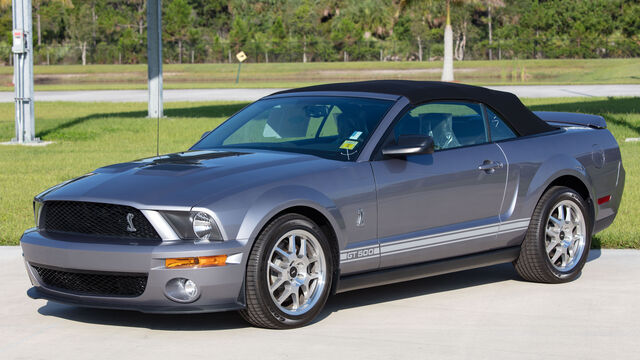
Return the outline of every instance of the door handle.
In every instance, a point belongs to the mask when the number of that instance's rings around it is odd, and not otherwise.
[[[478,166],[477,170],[481,171],[485,171],[487,174],[491,174],[495,172],[496,169],[503,168],[503,163],[496,161],[485,160],[482,164]]]

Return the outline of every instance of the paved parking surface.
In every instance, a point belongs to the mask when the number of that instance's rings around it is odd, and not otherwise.
[[[640,251],[628,250],[593,251],[581,277],[572,283],[560,285],[537,284],[520,281],[509,264],[346,293],[332,297],[318,321],[304,328],[284,331],[273,331],[248,327],[236,313],[189,315],[152,315],[123,311],[85,309],[27,298],[25,293],[29,286],[18,247],[0,248],[0,279],[2,286],[0,305],[0,359],[173,359],[395,359],[416,358],[493,359],[497,358],[539,359],[552,358],[575,359],[639,359],[640,352]]]
[[[520,86],[487,86],[492,89],[511,92],[522,98],[563,97],[582,97],[633,96],[640,96],[640,85],[524,85]],[[170,89],[163,92],[165,102],[186,101],[253,101],[283,89]],[[36,101],[63,101],[94,102],[98,101],[111,102],[147,102],[149,93],[145,90],[91,90],[89,91],[37,91],[34,96]],[[14,92],[0,92],[0,102],[14,102]]]

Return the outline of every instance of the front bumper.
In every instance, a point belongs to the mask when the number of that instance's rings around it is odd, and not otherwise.
[[[240,309],[244,307],[243,285],[247,246],[247,241],[233,240],[203,244],[197,244],[182,242],[170,242],[157,245],[144,245],[122,242],[115,243],[110,238],[98,239],[75,235],[43,234],[32,228],[23,234],[21,244],[28,274],[34,287],[27,292],[31,298],[46,299],[57,302],[89,307],[123,309],[154,313],[180,313],[211,312]],[[80,271],[119,273],[144,273],[148,275],[145,291],[139,296],[135,297],[102,296],[84,295],[49,287],[43,282],[31,264]],[[228,263],[224,266],[196,269],[167,269],[164,265],[164,259],[171,258],[214,255],[234,255],[234,263]],[[200,292],[199,298],[195,302],[185,304],[172,301],[165,294],[165,286],[172,278],[186,278],[196,282]]]

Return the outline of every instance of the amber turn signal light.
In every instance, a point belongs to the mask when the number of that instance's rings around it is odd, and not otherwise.
[[[174,269],[181,268],[198,268],[211,267],[222,266],[226,265],[227,255],[217,255],[215,256],[192,257],[178,258],[169,258],[165,259],[165,267]]]

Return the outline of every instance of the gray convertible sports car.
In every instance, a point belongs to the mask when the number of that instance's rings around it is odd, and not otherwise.
[[[307,324],[321,311],[329,294],[511,261],[523,279],[554,284],[575,279],[586,262],[592,235],[613,223],[621,200],[625,177],[618,146],[602,117],[573,113],[531,112],[512,94],[472,86],[436,82],[372,81],[323,85],[274,93],[244,108],[184,152],[108,166],[46,190],[34,198],[35,225],[20,238],[28,274],[34,286],[28,293],[31,297],[84,306],[168,313],[238,310],[253,325],[270,328],[289,328]]]

